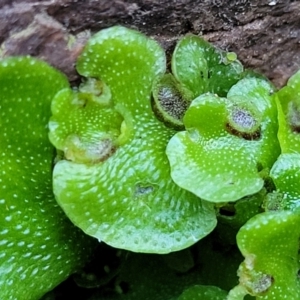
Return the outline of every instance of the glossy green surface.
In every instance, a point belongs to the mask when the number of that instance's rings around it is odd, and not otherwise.
[[[55,150],[48,140],[48,134],[47,125],[50,114],[50,101],[57,91],[68,86],[65,76],[52,68],[45,63],[29,57],[7,59],[0,61],[0,166],[0,275],[1,299],[10,300],[18,299],[27,300],[38,299],[45,293],[53,288],[84,264],[91,251],[91,244],[89,239],[80,231],[71,224],[55,201],[52,191],[52,167]]]
[[[102,104],[96,105],[91,109],[89,104],[78,108],[77,104],[68,110],[63,106],[57,109],[56,103],[67,103],[72,106],[72,98],[68,96],[71,92],[66,92],[65,96],[59,94],[60,100],[54,99],[53,116],[50,123],[50,137],[55,146],[64,150],[60,145],[68,145],[72,153],[74,144],[65,143],[70,135],[76,134],[82,141],[87,136],[100,136],[105,132],[110,131],[109,141],[116,148],[105,159],[101,156],[97,159],[93,151],[91,156],[90,145],[85,143],[79,144],[84,147],[84,160],[80,155],[73,159],[63,160],[57,163],[54,169],[54,191],[57,201],[71,220],[88,234],[115,247],[141,252],[166,253],[188,247],[208,234],[217,225],[213,206],[179,187],[172,181],[165,151],[167,143],[174,131],[164,126],[153,114],[150,101],[153,82],[165,73],[165,54],[159,45],[138,32],[121,27],[113,27],[98,33],[92,37],[78,60],[77,69],[83,76],[101,79],[107,86],[111,93],[110,108],[105,110]],[[64,116],[71,111],[71,115],[68,121],[64,121]],[[98,148],[103,148],[103,141],[100,137]],[[76,113],[83,117],[78,118]]]
[[[78,60],[77,69],[85,78],[79,87],[71,89],[65,77],[45,63],[28,57],[0,60],[0,215],[0,299],[38,299],[83,265],[91,252],[92,240],[71,224],[55,201],[52,189],[52,171],[54,164],[53,187],[57,201],[74,224],[101,242],[93,261],[75,276],[75,281],[80,287],[89,289],[84,296],[90,300],[159,300],[225,299],[230,300],[260,299],[265,300],[300,299],[299,271],[300,131],[300,71],[291,77],[286,87],[275,93],[273,85],[261,75],[243,69],[235,54],[219,50],[198,36],[188,35],[179,40],[171,61],[171,73],[166,73],[166,61],[164,51],[157,43],[136,31],[117,26],[102,31],[91,38]],[[62,298],[59,288],[45,295],[44,300]],[[54,162],[54,150],[47,138],[47,122],[50,116],[50,101],[52,114],[49,124],[49,139],[59,152]],[[158,253],[165,255],[132,253],[118,248],[139,252]],[[64,285],[68,289],[71,279]]]
[[[222,97],[226,95],[231,86],[243,77],[243,67],[239,61],[235,57],[222,50],[218,49],[206,41],[202,38],[195,35],[185,35],[177,44],[173,54],[171,63],[172,71],[176,79],[185,87],[192,92],[193,98],[195,98],[204,93],[209,91],[209,92],[217,94]]]
[[[287,211],[279,212],[268,212],[257,215],[251,219],[242,227],[237,236],[237,243],[239,248],[245,259],[239,269],[240,285],[231,291],[228,300],[239,299],[243,299],[242,295],[248,293],[256,297],[256,299],[267,299],[271,300],[288,299],[295,300],[300,298],[300,285],[298,273],[299,267],[299,260],[298,256],[300,229],[300,215]]]
[[[300,203],[300,197],[299,178],[300,174],[299,170],[300,164],[300,137],[298,127],[300,124],[300,115],[299,111],[300,99],[300,73],[298,70],[288,81],[287,85],[276,93],[276,97],[278,105],[278,109],[279,129],[278,136],[282,152],[273,166],[270,172],[270,175],[275,185],[278,198],[277,202],[281,202],[277,205],[281,209],[285,209],[298,210]]]
[[[281,154],[273,166],[270,172],[270,175],[273,180],[276,187],[276,191],[280,194],[282,199],[280,204],[280,208],[283,209],[298,210],[300,206],[300,186],[299,182],[300,174],[300,153],[285,153]]]
[[[277,121],[277,110],[274,98],[270,96],[271,85],[266,80],[255,78],[245,78],[232,87],[228,93],[227,98],[221,98],[213,94],[205,94],[195,99],[184,116],[184,124],[187,130],[178,133],[169,140],[166,152],[170,162],[173,180],[181,187],[190,191],[203,199],[214,202],[220,202],[235,201],[245,196],[258,192],[263,186],[264,182],[259,172],[265,168],[270,168],[280,153],[280,149],[277,137],[278,126]]]

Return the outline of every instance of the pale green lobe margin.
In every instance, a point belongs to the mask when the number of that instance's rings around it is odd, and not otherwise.
[[[299,247],[300,225],[300,215],[296,213],[288,211],[282,211],[278,212],[266,212],[255,216],[248,221],[240,230],[237,236],[237,243],[239,248],[245,259],[240,266],[238,271],[240,284],[229,292],[228,300],[233,300],[244,299],[246,293],[256,297],[256,299],[267,300],[275,300],[284,299],[295,300],[300,299],[300,285],[298,273],[299,269],[299,256],[298,251]]]
[[[259,192],[262,188],[264,183],[263,179],[259,172],[266,168],[270,168],[280,153],[279,143],[277,137],[278,126],[277,119],[277,109],[275,101],[271,95],[272,87],[269,83],[262,79],[256,78],[246,78],[241,80],[230,89],[225,99],[210,93],[204,94],[193,100],[183,119],[186,130],[178,133],[172,137],[167,146],[166,152],[170,161],[172,178],[179,186],[192,192],[203,199],[214,202],[222,202],[235,201],[245,196]]]
[[[69,86],[64,75],[52,68],[44,62],[28,57],[15,57],[0,61],[0,207],[0,275],[1,299],[10,300],[20,299],[25,300],[39,299],[45,293],[53,288],[84,264],[90,253],[90,239],[74,226],[67,218],[54,199],[52,191],[52,167],[55,150],[48,140],[47,124],[50,114],[50,105],[52,97],[61,89]]]
[[[86,162],[76,159],[59,161],[54,168],[54,192],[58,202],[72,221],[88,234],[115,247],[127,249],[138,252],[165,253],[188,247],[209,233],[216,226],[216,218],[213,206],[177,186],[170,177],[170,170],[165,151],[166,144],[174,133],[155,118],[151,106],[151,92],[154,81],[164,74],[166,66],[165,55],[162,49],[156,42],[133,30],[117,26],[99,32],[91,38],[78,60],[77,67],[79,73],[86,77],[99,79],[106,84],[111,93],[110,108],[118,112],[123,121],[119,130],[122,142],[119,137],[110,139],[115,148],[107,159],[100,161],[91,160]],[[60,126],[68,128],[51,141],[56,145],[63,139],[68,138],[65,133],[70,134],[83,126],[92,135],[109,130],[113,127],[120,127],[119,119],[112,118],[109,124],[105,121],[108,112],[98,107],[97,112],[102,117],[97,117],[92,111],[76,123],[57,121],[63,115],[68,114],[66,110],[53,111],[52,121],[58,122],[53,127],[54,133]],[[85,107],[81,109],[87,112]],[[94,122],[95,118],[100,122]]]

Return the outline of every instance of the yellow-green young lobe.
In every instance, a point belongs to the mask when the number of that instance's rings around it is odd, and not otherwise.
[[[89,255],[90,242],[78,229],[74,227],[57,204],[52,193],[52,166],[54,155],[54,149],[48,140],[48,134],[47,125],[50,113],[50,104],[53,97],[59,90],[68,86],[66,78],[60,73],[49,66],[45,63],[29,57],[8,58],[0,62],[0,178],[0,273],[1,299],[13,300],[17,299],[28,300],[39,299],[45,293],[53,288],[81,266]]]

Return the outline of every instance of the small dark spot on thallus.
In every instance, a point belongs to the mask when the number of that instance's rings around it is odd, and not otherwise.
[[[235,216],[236,213],[235,206],[231,204],[228,204],[228,205],[221,207],[219,210],[220,215],[227,217],[231,217]]]
[[[143,185],[139,183],[139,184],[136,185],[135,190],[135,194],[136,196],[140,196],[147,195],[153,192],[154,188],[153,186],[149,184],[150,185]]]

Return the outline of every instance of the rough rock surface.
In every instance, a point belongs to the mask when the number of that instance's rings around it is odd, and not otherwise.
[[[0,43],[2,47],[0,51],[1,56],[28,54],[44,59],[67,74],[71,82],[79,78],[73,66],[75,61],[89,35],[101,29],[117,24],[123,25],[140,30],[160,41],[167,50],[171,50],[178,37],[188,32],[204,36],[208,40],[224,49],[236,52],[240,60],[248,67],[261,72],[270,78],[278,87],[282,86],[291,75],[300,68],[300,0],[152,0],[51,0],[47,1],[21,0],[0,0]]]

